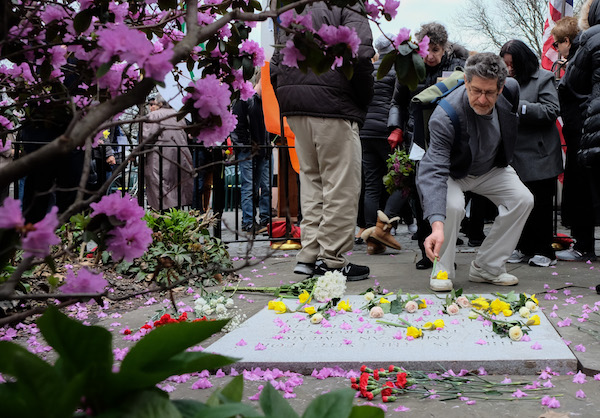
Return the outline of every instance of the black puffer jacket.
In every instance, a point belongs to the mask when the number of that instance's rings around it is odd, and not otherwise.
[[[458,67],[464,67],[469,52],[463,47],[457,44],[452,44],[449,49],[444,55],[440,63],[434,67],[426,66],[426,77],[417,87],[413,92],[406,85],[396,82],[392,103],[389,114],[388,123],[388,127],[391,129],[399,128],[403,130],[405,135],[405,140],[410,139],[406,137],[412,130],[412,121],[409,112],[409,105],[412,98],[428,87],[436,83],[438,77],[442,76],[445,71],[453,71]]]
[[[346,119],[363,124],[367,109],[373,95],[373,64],[370,59],[375,55],[372,45],[372,35],[368,20],[363,16],[351,10],[334,7],[329,8],[323,1],[306,7],[303,14],[311,12],[314,30],[318,30],[324,24],[332,25],[337,27],[344,26],[355,29],[360,40],[360,45],[352,79],[348,80],[339,68],[317,76],[311,71],[304,73],[297,68],[287,66],[282,63],[283,57],[278,49],[271,61],[271,78],[279,104],[282,116],[309,116]],[[275,43],[282,45],[290,38],[280,30]]]
[[[567,60],[567,69],[563,77],[558,84],[558,90],[560,106],[560,113],[563,123],[563,133],[567,146],[575,149],[579,147],[582,127],[582,116],[579,108],[579,104],[587,99],[587,95],[579,95],[566,83],[569,79],[566,75],[572,63],[580,44],[581,32],[573,39]]]
[[[382,61],[383,56],[373,64],[375,69],[373,73],[374,81],[374,94],[372,102],[369,106],[365,122],[360,131],[360,139],[387,138],[389,134],[388,123],[388,116],[395,85],[396,77],[395,69],[392,67],[388,73],[380,80],[377,79],[377,72]]]
[[[600,0],[594,0],[591,4],[587,17],[590,28],[584,31],[581,35],[579,48],[568,68],[567,72],[564,77],[564,86],[570,89],[578,100],[578,108],[583,118],[582,122],[583,134],[579,145],[578,158],[580,163],[587,166],[600,166]]]

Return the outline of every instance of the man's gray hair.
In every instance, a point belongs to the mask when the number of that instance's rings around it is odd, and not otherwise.
[[[496,54],[488,52],[474,54],[468,58],[465,65],[465,74],[467,82],[472,82],[473,75],[485,79],[497,79],[497,85],[498,89],[503,87],[508,75],[508,70],[504,61],[503,58]]]

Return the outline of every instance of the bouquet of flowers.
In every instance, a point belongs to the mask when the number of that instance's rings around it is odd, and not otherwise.
[[[387,192],[391,194],[396,190],[400,190],[406,196],[414,186],[415,182],[415,162],[409,159],[409,155],[403,149],[396,149],[389,157],[386,162],[387,163],[388,173],[384,176],[383,181]]]

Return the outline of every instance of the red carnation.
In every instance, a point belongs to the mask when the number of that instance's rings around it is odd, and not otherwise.
[[[400,388],[405,388],[407,381],[407,374],[405,373],[398,373],[395,385]]]

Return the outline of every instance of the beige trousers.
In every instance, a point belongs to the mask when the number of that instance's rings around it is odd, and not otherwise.
[[[522,231],[534,204],[533,196],[527,187],[523,184],[513,168],[509,167],[496,167],[486,174],[479,176],[470,176],[460,179],[448,179],[448,183],[446,210],[446,219],[444,223],[444,240],[435,272],[446,270],[450,279],[455,277],[454,265],[456,249],[456,240],[461,222],[465,215],[465,205],[464,192],[469,191],[479,194],[488,198],[498,207],[499,212],[488,235],[483,242],[476,256],[475,263],[480,267],[492,274],[497,275],[506,272],[505,267],[506,262],[516,247]]]
[[[344,254],[353,248],[354,238],[361,184],[361,149],[358,124],[347,120],[306,116],[293,116],[287,118],[289,124],[296,137],[295,145],[300,165],[300,193],[302,214],[301,229],[302,248],[296,257],[299,262],[313,263],[320,259],[324,261],[329,268],[340,268],[348,263]]]

